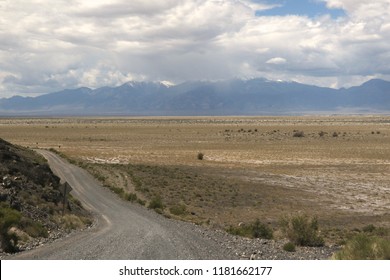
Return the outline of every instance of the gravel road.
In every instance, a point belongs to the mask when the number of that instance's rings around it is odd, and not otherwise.
[[[277,259],[282,260],[293,259],[298,260],[321,259],[329,259],[338,248],[330,246],[316,248],[304,247],[298,247],[296,252],[287,252],[282,249],[287,240],[271,240],[251,239],[230,235],[223,231],[217,231],[205,228],[189,223],[168,219],[144,207],[124,201],[97,182],[87,171],[69,163],[57,155],[45,150],[38,151],[47,159],[53,172],[73,187],[72,195],[80,200],[86,208],[95,215],[95,226],[80,232],[76,232],[32,249],[13,255],[0,256],[0,259],[70,259],[74,260],[85,259],[91,260],[96,259],[115,260],[126,259],[130,260],[187,259],[250,259]]]
[[[101,186],[91,175],[82,169],[67,162],[58,156],[50,152],[42,150],[40,152],[48,161],[53,172],[73,187],[72,195],[79,199],[87,209],[94,213],[96,220],[95,226],[87,230],[73,234],[67,237],[34,249],[12,256],[17,259],[140,259],[146,260],[151,259],[228,259],[232,258],[231,254],[225,250],[215,241],[194,230],[194,225],[167,219],[155,213],[140,206],[120,200],[117,196]]]

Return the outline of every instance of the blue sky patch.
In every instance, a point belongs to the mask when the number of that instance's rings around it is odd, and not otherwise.
[[[326,7],[326,3],[322,1],[314,0],[267,0],[266,3],[273,5],[278,5],[280,6],[267,10],[261,11],[257,11],[256,14],[258,16],[276,16],[297,15],[302,16],[315,17],[325,15],[329,15],[334,18],[340,17],[346,15],[344,10],[340,9],[330,9]],[[261,2],[259,1],[253,1],[256,2]]]

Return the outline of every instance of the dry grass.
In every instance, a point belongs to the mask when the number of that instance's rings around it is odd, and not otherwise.
[[[352,228],[372,224],[390,227],[390,117],[337,116],[333,117],[243,117],[165,118],[79,118],[57,119],[0,119],[1,137],[10,142],[33,148],[54,148],[74,159],[89,163],[89,168],[100,174],[102,180],[111,185],[124,188],[125,192],[131,193],[136,192],[140,199],[149,201],[158,194],[166,206],[164,211],[170,216],[169,209],[177,205],[185,205],[186,211],[179,217],[197,222],[223,227],[241,222],[252,222],[257,219],[274,224],[284,214],[298,212],[316,215],[324,228]],[[297,131],[302,132],[305,137],[293,137]],[[141,181],[145,190],[137,187],[137,180]],[[203,152],[203,161],[197,158],[199,151]],[[333,231],[327,234],[334,239],[337,234]]]

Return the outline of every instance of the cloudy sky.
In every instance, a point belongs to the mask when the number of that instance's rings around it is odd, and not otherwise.
[[[131,80],[144,81],[167,81],[178,83],[188,80],[212,80],[263,77],[274,80],[296,81],[323,86],[337,87],[356,85],[375,77],[390,80],[390,0],[177,0],[152,1],[142,0],[0,0],[0,98],[15,95],[33,96],[66,88],[115,86]]]

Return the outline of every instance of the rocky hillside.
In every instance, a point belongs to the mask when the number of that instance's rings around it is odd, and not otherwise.
[[[80,202],[68,195],[64,216],[63,196],[60,190],[62,185],[59,178],[52,173],[45,159],[33,151],[13,145],[1,139],[0,140],[0,252],[11,253],[31,248],[48,240],[57,238],[64,235],[71,230],[84,227],[91,222],[88,212],[82,208]]]

